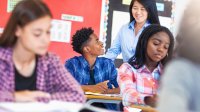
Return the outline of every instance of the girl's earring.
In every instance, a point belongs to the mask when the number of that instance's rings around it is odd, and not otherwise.
[[[166,57],[168,57],[168,53],[167,52]]]

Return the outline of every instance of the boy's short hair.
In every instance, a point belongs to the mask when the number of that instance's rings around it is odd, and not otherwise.
[[[87,42],[90,37],[90,35],[94,33],[94,30],[90,27],[88,28],[83,28],[79,30],[78,29],[74,35],[73,34],[72,40],[72,44],[71,45],[73,46],[73,50],[77,52],[78,53],[82,54],[83,53],[82,50],[83,45]]]

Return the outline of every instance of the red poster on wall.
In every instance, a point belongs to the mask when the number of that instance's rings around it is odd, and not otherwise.
[[[58,27],[66,25],[66,32],[64,26],[61,30],[64,32],[68,34],[65,35],[69,36],[67,40],[68,41],[59,42],[59,35],[60,34],[55,35],[58,37],[57,39],[58,41],[52,41],[49,48],[49,51],[53,52],[60,56],[63,64],[65,60],[70,58],[76,55],[80,55],[73,51],[71,44],[71,38],[74,33],[79,29],[83,27],[92,27],[97,35],[99,35],[100,31],[101,12],[102,8],[102,0],[44,0],[47,4],[52,12],[53,16],[54,22]],[[7,6],[8,0],[1,0],[0,3],[0,29],[4,28],[9,17],[10,13],[7,12]],[[59,32],[60,30],[54,30],[55,33]],[[64,36],[62,35],[60,35],[60,36]]]

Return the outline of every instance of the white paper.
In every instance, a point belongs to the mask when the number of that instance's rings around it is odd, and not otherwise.
[[[61,17],[62,20],[74,21],[79,22],[83,22],[84,20],[83,16],[79,16],[66,14],[62,14]]]
[[[2,111],[11,112],[78,112],[83,106],[82,104],[69,102],[56,101],[52,101],[48,103],[34,102],[18,103],[0,103],[0,112]]]
[[[51,41],[62,42],[68,43],[70,42],[71,26],[71,21],[58,20],[54,19],[55,20],[52,20],[51,37]]]
[[[129,107],[125,107],[125,112],[141,112],[143,110],[141,109]]]
[[[23,0],[7,0],[7,11],[8,13],[12,11],[17,3]]]
[[[91,95],[102,96],[106,96],[117,97],[121,97],[121,95],[119,94],[105,94],[97,93],[89,92],[85,92],[86,95]]]

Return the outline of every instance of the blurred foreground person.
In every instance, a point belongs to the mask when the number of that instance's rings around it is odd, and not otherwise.
[[[17,102],[41,101],[58,100],[73,102],[85,102],[85,98],[82,90],[78,83],[64,67],[61,63],[57,56],[47,52],[50,41],[50,35],[51,21],[52,15],[46,4],[39,0],[23,0],[16,5],[6,26],[3,33],[0,38],[0,102],[14,101]]]
[[[199,83],[200,77],[200,51],[199,53],[200,47],[200,9],[199,5],[200,1],[198,0],[192,0],[187,7],[185,11],[177,38],[177,42],[176,53],[177,58],[171,61],[164,72],[161,87],[161,91],[158,104],[158,108],[159,112],[200,112],[200,87]]]

